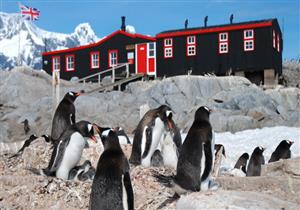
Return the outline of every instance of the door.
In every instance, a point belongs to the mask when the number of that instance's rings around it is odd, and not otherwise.
[[[148,43],[136,44],[136,73],[138,74],[140,73],[141,74],[156,75],[156,46],[155,42],[150,42],[152,43]]]
[[[145,44],[140,44],[136,45],[136,51],[137,51],[136,56],[137,66],[136,64],[137,71],[135,72],[143,74],[147,74],[147,43],[143,43]]]

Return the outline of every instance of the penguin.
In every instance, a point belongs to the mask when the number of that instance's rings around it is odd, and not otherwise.
[[[281,159],[287,159],[291,158],[291,153],[290,148],[293,144],[295,142],[288,140],[282,140],[275,150],[272,154],[270,159],[269,162],[269,163],[277,161]]]
[[[55,144],[48,167],[44,169],[37,173],[34,169],[30,169],[33,173],[49,176],[55,176],[64,180],[68,180],[69,176],[69,171],[77,165],[80,160],[83,150],[86,144],[86,140],[83,138],[86,137],[90,138],[97,143],[96,137],[94,135],[93,125],[86,121],[80,121],[68,127],[63,133],[59,139],[58,144]]]
[[[127,135],[123,129],[124,128],[118,127],[115,128],[120,144],[131,144],[131,143]]]
[[[29,123],[27,119],[26,119],[23,121],[21,122],[25,125],[24,126],[25,135],[27,135],[27,134],[30,130],[30,128]]]
[[[134,210],[134,198],[133,191],[131,183],[130,174],[130,168],[129,163],[120,146],[116,132],[113,129],[106,133],[107,135],[103,134],[99,128],[99,130],[95,130],[100,134],[102,142],[104,146],[104,151],[100,157],[97,165],[96,172],[92,185],[92,188],[90,196],[89,207],[90,210],[108,210],[115,209]]]
[[[216,155],[221,148],[223,148],[222,153],[222,155],[226,158],[225,148],[224,145],[220,144],[215,144],[214,146],[215,154],[213,155]]]
[[[71,92],[71,91],[66,93],[64,97],[58,106],[55,112],[52,122],[51,138],[54,140],[52,141],[57,143],[60,136],[61,136],[65,129],[67,129],[71,124],[75,124],[75,109],[74,102],[77,97],[82,93],[78,92]]]
[[[251,155],[249,162],[247,167],[246,176],[260,176],[261,174],[261,165],[263,164],[264,160],[263,151],[264,153],[264,148],[262,147],[256,147]]]
[[[188,191],[200,191],[203,182],[207,182],[209,188],[211,183],[208,179],[212,169],[213,161],[213,149],[212,145],[213,134],[211,125],[209,121],[209,116],[211,111],[207,106],[202,106],[198,108],[195,114],[194,121],[181,147],[180,151],[176,170],[176,174],[174,177],[170,176],[166,176],[159,174],[153,174],[156,179],[163,184],[168,187],[172,187],[177,194],[179,195]]]
[[[160,150],[158,149],[156,149],[153,154],[151,158],[151,166],[156,167],[161,167],[165,164],[164,163],[163,157]]]
[[[242,170],[246,175],[246,170],[247,162],[249,158],[249,154],[247,153],[243,153],[238,159],[234,167],[234,168]]]
[[[78,166],[76,166],[70,171],[68,180],[83,181],[85,181],[89,179],[93,179],[92,171],[96,171],[95,170],[92,165],[90,161],[88,160],[86,160],[82,165]]]
[[[22,148],[18,150],[18,152],[10,157],[9,158],[17,157],[17,156],[21,155],[26,147],[30,147],[29,146],[32,142],[38,138],[35,134],[33,134],[28,138],[30,139],[25,140],[25,141],[22,147],[20,147]]]
[[[159,143],[164,132],[168,130],[172,129],[172,122],[171,124],[172,116],[172,112],[171,108],[166,105],[162,105],[156,109],[148,110],[140,121],[136,129],[133,141],[132,152],[129,161],[131,163],[134,165],[142,165],[148,167],[151,163],[151,158]]]

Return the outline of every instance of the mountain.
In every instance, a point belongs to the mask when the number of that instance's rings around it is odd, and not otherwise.
[[[68,48],[93,43],[99,41],[99,39],[95,34],[90,25],[86,23],[79,24],[71,34],[65,34],[45,31],[45,30],[39,28],[32,22],[22,19],[20,14],[0,12],[0,69],[8,70],[11,69],[19,63],[23,65],[29,66],[35,69],[42,69],[42,58],[41,56],[42,52]]]

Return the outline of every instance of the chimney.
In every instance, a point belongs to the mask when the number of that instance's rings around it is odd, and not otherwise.
[[[234,23],[233,22],[233,14],[231,14],[230,17],[230,24]]]
[[[205,16],[204,21],[204,27],[207,27],[208,16]]]
[[[187,20],[186,18],[185,22],[184,26],[185,24],[185,29],[189,28],[188,27],[188,18]]]
[[[122,22],[121,29],[122,31],[126,31],[125,18],[127,17],[123,16],[121,18]]]

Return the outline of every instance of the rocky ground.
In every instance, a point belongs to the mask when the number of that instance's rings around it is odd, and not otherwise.
[[[261,177],[239,177],[221,176],[216,178],[221,187],[215,191],[206,191],[186,194],[177,201],[168,205],[163,209],[276,209],[300,209],[300,199],[299,195],[300,187],[300,158],[296,158],[265,165]],[[55,178],[33,175],[27,168],[34,167],[38,168],[45,167],[51,152],[50,146],[41,139],[39,139],[28,148],[25,149],[23,155],[16,158],[8,159],[9,155],[0,155],[0,209],[51,209],[55,210],[68,209],[88,209],[89,201],[89,196],[91,189],[91,182],[65,181]],[[156,209],[164,201],[174,193],[171,190],[159,184],[152,176],[152,171],[155,170],[166,175],[174,173],[174,169],[170,168],[145,168],[140,166],[131,168],[131,178],[134,190],[135,204],[135,209],[139,210],[150,209]],[[102,152],[103,148],[100,143],[96,144],[91,143],[89,148],[84,151],[82,161],[89,158],[95,167],[99,157]],[[121,145],[128,158],[131,151],[131,145]]]
[[[243,77],[214,77],[192,76],[178,76],[165,79],[145,82],[137,82],[129,84],[124,92],[116,91],[104,93],[98,93],[84,94],[75,101],[77,120],[87,120],[98,123],[99,125],[112,127],[121,126],[127,133],[131,133],[137,126],[140,116],[140,107],[145,106],[155,108],[162,104],[168,104],[174,111],[174,119],[180,129],[186,131],[191,125],[195,110],[202,105],[206,105],[215,110],[211,115],[211,123],[216,132],[230,131],[234,132],[247,129],[282,125],[300,127],[300,89],[295,87],[287,87],[279,86],[274,89],[264,90],[251,83]],[[7,72],[0,71],[0,141],[5,142],[21,141],[25,138],[21,123],[24,119],[28,119],[31,129],[28,135],[35,133],[39,135],[50,132],[54,103],[52,95],[52,78],[44,72],[39,72],[24,68],[20,68]],[[88,90],[95,88],[95,84],[78,84],[62,80],[60,87],[60,99],[68,90]]]

